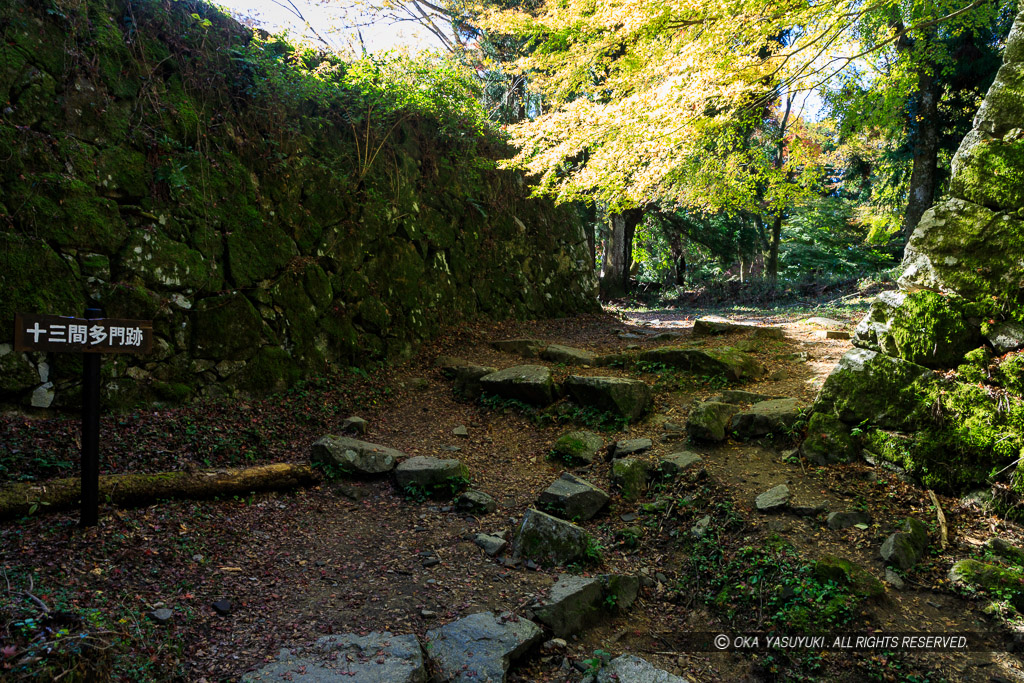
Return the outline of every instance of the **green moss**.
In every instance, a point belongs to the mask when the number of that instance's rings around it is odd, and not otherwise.
[[[255,354],[267,332],[260,316],[245,296],[240,294],[228,294],[204,299],[196,307],[193,341],[196,355],[202,358],[209,358],[217,361],[224,360],[242,360],[250,358]]]
[[[820,581],[832,581],[838,584],[848,586],[855,595],[867,598],[876,598],[885,595],[885,589],[881,581],[863,567],[845,559],[830,555],[825,555],[814,564],[814,574]]]
[[[901,358],[928,367],[948,367],[956,365],[970,349],[977,345],[980,340],[977,328],[969,324],[964,317],[965,302],[956,297],[946,296],[930,291],[920,291],[908,294],[901,305],[895,309],[890,325],[890,334]]]
[[[978,561],[973,559],[965,559],[956,563],[950,571],[950,578],[953,582],[975,590],[980,590],[994,598],[1007,601],[1019,611],[1024,612],[1024,572]]]
[[[628,501],[634,501],[643,496],[646,491],[649,478],[648,466],[646,462],[630,458],[624,458],[613,461],[611,476],[614,483],[620,488],[623,498]]]
[[[828,413],[816,412],[811,415],[808,425],[806,438],[801,446],[801,453],[810,460],[819,464],[844,463],[852,462],[858,454],[858,449],[847,426],[835,416]]]
[[[993,209],[1014,211],[1024,205],[1024,139],[1002,140],[992,139],[973,145],[961,160],[957,173],[952,177],[950,190],[953,195]]]
[[[154,394],[163,400],[172,403],[184,403],[194,394],[194,388],[187,384],[182,383],[154,382],[152,386]]]
[[[148,195],[150,187],[150,170],[147,165],[145,156],[136,150],[122,146],[104,148],[99,153],[96,163],[96,179],[102,193],[122,197],[142,198]]]
[[[289,236],[273,222],[264,223],[256,209],[247,205],[233,218],[227,239],[228,261],[231,276],[238,287],[247,287],[276,274],[293,258],[299,254],[296,246]]]
[[[974,383],[989,383],[991,374],[989,366],[992,358],[992,352],[986,347],[980,347],[964,355],[963,362],[957,369],[957,377],[960,381]]]
[[[17,192],[24,192],[18,199],[23,211],[19,214],[31,233],[53,244],[62,247],[86,248],[107,253],[115,253],[129,236],[114,201],[98,197],[92,187],[79,180],[66,178],[59,174],[44,173],[36,175],[34,187],[19,187]]]
[[[999,363],[996,373],[1002,385],[1019,396],[1024,394],[1024,353],[1017,353],[1007,357]]]
[[[231,378],[230,384],[235,387],[249,392],[258,395],[281,391],[301,378],[302,374],[300,367],[290,355],[283,348],[271,346],[261,348],[255,358],[250,361],[243,370]]]
[[[146,229],[135,231],[127,245],[122,258],[123,266],[154,289],[174,289],[219,290],[222,281],[214,263],[204,258],[203,254],[183,243],[169,238],[163,231],[151,226]]]
[[[26,236],[0,232],[0,290],[3,294],[0,298],[0,321],[6,321],[0,328],[0,343],[13,341],[13,322],[15,313],[32,313],[66,315],[80,315],[84,306],[84,297],[81,292],[76,264],[62,258],[43,241]]]

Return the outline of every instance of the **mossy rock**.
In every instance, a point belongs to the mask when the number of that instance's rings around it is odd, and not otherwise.
[[[22,394],[40,384],[40,377],[34,366],[30,363],[25,353],[14,352],[12,344],[0,344],[0,397],[8,398]]]
[[[826,380],[813,406],[814,412],[831,413],[847,424],[856,425],[863,423],[896,429],[915,426],[928,415],[927,406],[922,405],[920,398],[936,378],[930,370],[922,366],[865,349],[853,349],[845,354]]]
[[[160,230],[149,228],[135,231],[127,244],[121,263],[131,273],[136,275],[152,289],[186,289],[214,291],[221,289],[221,279],[215,262],[207,261],[203,254],[184,243],[171,239]]]
[[[80,315],[85,307],[85,298],[80,288],[77,264],[62,258],[42,240],[9,233],[0,232],[0,290],[4,291],[0,299],[0,321],[5,321],[0,327],[0,343],[13,341],[13,322],[15,313],[30,313],[64,315],[69,316]]]
[[[1017,567],[1024,568],[1024,549],[1013,545],[1001,538],[997,537],[991,537],[986,543],[986,548],[995,555],[1006,560]]]
[[[908,294],[900,305],[894,309],[889,324],[889,334],[899,356],[907,361],[932,368],[946,368],[955,366],[960,363],[966,353],[977,346],[981,340],[979,325],[970,323],[964,316],[971,307],[957,297],[946,296],[930,291],[921,291]]]
[[[732,417],[741,410],[737,405],[708,401],[694,403],[686,422],[686,429],[691,439],[703,441],[723,441],[726,437]]]
[[[681,368],[694,374],[715,377],[723,377],[730,381],[737,382],[761,377],[765,372],[764,366],[756,359],[748,354],[731,347],[724,347],[702,350],[678,346],[668,346],[641,352],[635,355],[633,359]]]
[[[811,415],[807,429],[807,435],[801,446],[801,454],[810,461],[823,465],[838,463],[849,463],[856,459],[859,450],[850,433],[849,427],[831,413],[816,412]]]
[[[952,566],[948,578],[953,584],[962,586],[975,590],[981,590],[992,597],[1005,600],[1020,612],[1024,612],[1024,572],[1014,568],[1009,568],[972,559],[963,559]]]
[[[592,463],[604,444],[604,440],[598,435],[588,431],[574,431],[565,434],[558,438],[551,448],[551,455],[570,465],[581,463]]]
[[[303,373],[300,365],[284,348],[269,345],[261,347],[253,358],[247,362],[244,368],[230,377],[228,384],[253,396],[264,395],[282,391],[302,377]]]
[[[619,458],[612,463],[611,480],[620,490],[624,499],[628,501],[635,501],[642,497],[646,492],[650,476],[650,467],[648,463],[642,460],[631,458]]]
[[[863,567],[848,560],[831,555],[825,555],[814,563],[814,574],[820,581],[832,581],[839,585],[849,587],[852,593],[858,596],[866,598],[878,598],[884,596],[885,588],[881,581]]]
[[[241,294],[226,294],[201,300],[196,307],[193,341],[197,357],[219,360],[245,360],[255,355],[261,345],[264,329],[263,321],[259,314],[246,297]]]
[[[987,137],[974,139],[976,143],[961,147],[957,154],[958,166],[950,181],[950,193],[955,196],[998,211],[1014,211],[1024,206],[1024,138],[1017,136],[1008,136],[1002,139]]]

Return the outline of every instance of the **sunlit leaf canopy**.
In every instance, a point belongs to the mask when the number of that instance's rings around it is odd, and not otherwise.
[[[779,210],[819,175],[821,166],[830,163],[810,126],[782,129],[774,164],[770,126],[781,121],[784,106],[798,115],[803,95],[834,85],[852,70],[862,82],[885,78],[904,99],[914,87],[907,64],[925,58],[930,42],[916,39],[940,26],[944,31],[961,31],[992,21],[997,4],[948,0],[911,2],[839,0],[825,2],[740,0],[608,0],[552,0],[529,12],[511,10],[486,12],[483,25],[489,32],[528,36],[530,48],[514,65],[544,97],[544,111],[510,129],[519,151],[512,163],[537,175],[540,190],[561,200],[594,199],[614,209],[660,202],[703,211]],[[900,47],[904,67],[894,69]]]

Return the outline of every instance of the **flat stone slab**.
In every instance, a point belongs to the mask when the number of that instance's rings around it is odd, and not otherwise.
[[[482,389],[480,383],[481,378],[498,371],[498,369],[490,366],[482,366],[471,364],[467,364],[454,369],[452,376],[454,378],[453,389],[456,394],[464,398],[472,400],[478,399],[482,393]]]
[[[770,400],[787,398],[783,396],[766,395],[742,390],[725,390],[721,394],[709,400],[716,402],[736,405],[747,404],[752,404]]]
[[[621,655],[611,661],[598,672],[595,683],[692,683],[687,679],[657,668],[645,660],[634,655]]]
[[[837,511],[829,514],[826,521],[829,528],[835,530],[852,527],[859,524],[869,525],[872,519],[870,514],[864,511]]]
[[[295,683],[331,683],[344,680],[354,683],[426,683],[427,675],[420,643],[412,634],[396,636],[389,633],[372,632],[365,636],[350,634],[326,636],[319,639],[313,647],[300,653],[292,654],[282,649],[277,661],[241,677],[245,683],[279,683],[286,680]]]
[[[534,609],[537,620],[551,629],[555,636],[564,638],[580,632],[594,621],[597,616],[604,592],[600,579],[562,574],[551,589],[547,598],[542,601],[540,606]]]
[[[732,381],[740,381],[758,378],[765,374],[766,369],[758,360],[746,353],[731,347],[723,347],[705,350],[673,346],[668,346],[641,352],[635,355],[634,359],[676,367],[699,375],[720,376]]]
[[[815,316],[801,321],[801,324],[811,326],[829,329],[842,329],[846,327],[846,323],[831,318]]]
[[[581,527],[532,508],[526,511],[515,535],[511,554],[512,560],[531,559],[541,564],[556,565],[565,565],[576,562],[583,563],[589,561],[588,550],[592,542],[590,535]]]
[[[759,327],[750,323],[738,323],[722,317],[716,316],[705,316],[697,319],[694,323],[692,333],[692,337],[699,337],[750,331]]]
[[[562,435],[553,445],[551,451],[552,455],[569,464],[585,463],[589,464],[593,462],[604,445],[604,440],[598,435],[588,431],[573,431]]]
[[[788,505],[791,495],[788,485],[780,484],[758,495],[755,500],[755,505],[758,510],[762,512],[778,512],[784,510]]]
[[[457,459],[440,459],[424,456],[417,456],[406,460],[395,468],[395,479],[399,488],[403,489],[413,486],[429,491],[437,487],[447,485],[453,478],[469,476],[467,468]]]
[[[741,438],[750,438],[763,436],[769,434],[781,435],[793,426],[799,419],[800,403],[796,398],[786,398],[758,402],[752,405],[749,409],[733,415],[731,424],[732,428]]]
[[[660,459],[659,467],[662,475],[675,477],[692,468],[696,468],[702,461],[702,457],[698,454],[690,451],[682,451],[667,455]]]
[[[518,355],[525,358],[531,358],[538,357],[543,350],[548,347],[548,343],[537,339],[506,339],[491,342],[491,346],[497,350]]]
[[[555,363],[562,363],[566,365],[594,365],[597,358],[597,354],[582,349],[556,344],[550,344],[539,354],[542,359]]]
[[[485,551],[488,556],[494,557],[501,553],[507,546],[507,541],[500,537],[489,534],[479,533],[473,537],[474,543]]]
[[[541,627],[531,621],[521,618],[507,619],[489,612],[473,614],[426,633],[427,652],[431,661],[444,681],[472,683],[503,683],[511,662],[526,653],[530,647],[541,640],[543,635]]]
[[[479,380],[480,387],[483,392],[504,398],[517,400],[537,406],[547,406],[553,402],[554,394],[554,387],[551,377],[551,373],[549,367],[538,365],[522,365],[508,368],[482,376]]]
[[[613,460],[644,452],[652,448],[653,444],[652,440],[648,438],[638,438],[634,439],[621,440],[614,443],[610,449],[610,455]]]
[[[538,506],[561,518],[570,520],[585,521],[594,517],[610,500],[610,496],[592,483],[568,473],[563,473],[560,478],[554,481],[546,490],[542,492],[537,502]]]
[[[478,514],[487,514],[493,512],[497,509],[497,503],[491,495],[474,489],[469,489],[458,496],[453,503],[456,509]]]
[[[696,440],[717,442],[725,439],[733,416],[740,411],[739,406],[711,401],[695,402],[687,419],[686,427],[691,439]]]
[[[629,378],[580,376],[573,375],[567,378],[562,385],[572,399],[581,405],[611,412],[630,420],[637,419],[647,412],[651,405],[653,396],[650,387],[643,381]]]
[[[840,340],[848,339],[852,336],[850,332],[842,330],[819,330],[815,332],[815,336],[825,339]]]
[[[311,462],[334,467],[347,474],[366,476],[380,475],[389,472],[395,468],[398,461],[408,457],[403,453],[397,450],[352,438],[329,435],[323,437],[313,444],[311,451]]]

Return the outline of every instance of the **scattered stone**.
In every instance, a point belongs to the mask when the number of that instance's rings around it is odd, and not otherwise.
[[[423,456],[417,456],[406,460],[395,468],[395,477],[398,487],[403,490],[412,487],[417,487],[422,490],[432,492],[438,488],[450,484],[457,478],[468,478],[468,470],[458,459],[439,459]]]
[[[414,635],[393,635],[388,632],[372,632],[362,637],[354,633],[321,637],[308,652],[291,653],[283,649],[277,661],[242,677],[243,683],[278,683],[285,680],[306,683],[323,683],[329,681],[344,680],[353,683],[426,683],[427,675],[420,643]]]
[[[547,641],[542,645],[543,649],[550,651],[553,650],[564,650],[568,645],[567,641],[563,639],[559,638],[554,638]]]
[[[755,500],[755,505],[758,510],[765,513],[772,512],[779,512],[785,509],[788,505],[791,495],[788,486],[784,484],[780,484],[758,495]]]
[[[312,445],[311,463],[327,465],[335,468],[342,473],[359,476],[372,476],[387,473],[394,469],[398,461],[407,457],[404,452],[351,438],[327,435]]]
[[[1024,549],[1011,544],[1004,539],[997,537],[992,537],[987,540],[986,545],[989,551],[1013,564],[1024,567]]]
[[[841,329],[846,327],[846,324],[837,320],[824,317],[812,317],[801,321],[801,324],[829,329]]]
[[[884,595],[885,589],[881,581],[863,567],[848,560],[830,555],[825,555],[815,562],[814,571],[816,577],[820,580],[830,580],[840,585],[848,586],[855,595],[867,598],[876,598]]]
[[[890,535],[883,544],[880,551],[882,559],[888,563],[897,565],[905,571],[911,568],[920,560],[928,546],[928,540],[927,527],[921,522],[913,518],[907,518],[901,530]]]
[[[758,327],[754,329],[752,337],[755,339],[783,339],[785,336],[784,331],[778,327]]]
[[[624,340],[638,340],[643,338],[643,336],[634,333],[626,332],[621,332],[617,334],[619,339]]]
[[[166,608],[160,608],[153,610],[148,614],[151,619],[159,624],[165,624],[171,621],[173,617],[173,610]]]
[[[229,615],[232,609],[232,605],[230,601],[224,599],[212,602],[211,607],[220,615],[224,616]]]
[[[636,521],[640,516],[636,513],[625,513],[620,515],[620,519],[625,522],[630,523]]]
[[[640,498],[646,491],[649,478],[649,466],[647,462],[633,458],[622,458],[614,461],[612,465],[611,478],[612,482],[619,487],[624,499],[628,501],[634,501]]]
[[[682,451],[667,455],[660,459],[659,468],[662,475],[668,477],[677,477],[685,471],[698,465],[702,462],[702,458],[699,454],[688,451]]]
[[[553,402],[554,394],[554,387],[551,377],[551,373],[549,367],[538,365],[522,365],[501,370],[481,377],[479,381],[482,391],[502,398],[518,400],[537,406],[546,406]]]
[[[789,512],[799,516],[815,516],[828,510],[828,504],[826,500],[808,502],[790,503]]]
[[[453,373],[454,380],[453,389],[456,395],[468,400],[475,400],[479,399],[482,393],[480,379],[485,376],[497,372],[497,368],[486,366],[482,366],[471,364],[456,368]]]
[[[786,398],[782,396],[775,396],[760,394],[753,392],[738,390],[726,390],[710,400],[714,402],[724,403],[736,405],[745,404],[752,404],[770,400]]]
[[[669,346],[644,351],[636,355],[637,360],[661,363],[686,370],[695,374],[713,376],[720,376],[732,381],[742,381],[759,378],[765,374],[765,367],[753,357],[734,348],[726,347],[704,350]]]
[[[452,430],[452,434],[456,436],[463,437],[468,437],[469,435],[468,429],[463,425],[459,425]]]
[[[1014,321],[1004,321],[993,326],[986,338],[996,351],[1000,355],[1023,348],[1024,348],[1024,326]]]
[[[841,330],[819,330],[815,332],[815,336],[823,339],[840,340],[850,339],[851,335],[849,332]]]
[[[418,391],[423,391],[429,388],[430,384],[426,378],[411,378],[408,380],[410,389]]]
[[[759,402],[752,405],[750,409],[736,413],[731,419],[731,428],[742,438],[751,438],[763,436],[769,434],[784,434],[795,425],[799,418],[800,404],[797,398],[786,398]]]
[[[554,481],[546,490],[542,492],[537,502],[538,506],[564,519],[583,521],[591,519],[611,500],[608,494],[589,482],[564,472],[560,478]]]
[[[487,555],[493,557],[498,555],[506,548],[507,544],[506,540],[497,536],[488,534],[478,533],[473,538],[474,543],[485,551]]]
[[[588,464],[592,463],[604,444],[603,438],[589,431],[574,431],[562,435],[554,444],[551,451],[552,455],[571,465],[582,462]]]
[[[476,514],[488,514],[497,510],[497,503],[494,498],[484,492],[473,489],[469,489],[460,494],[454,501],[454,507],[459,510],[470,512]]]
[[[356,416],[350,416],[341,423],[341,430],[344,432],[350,432],[362,435],[366,433],[368,429],[368,422],[363,418]]]
[[[837,511],[828,515],[827,520],[827,524],[830,529],[837,530],[855,526],[859,524],[869,525],[872,519],[870,513],[863,511]]]
[[[459,446],[449,445],[441,445],[441,450],[449,452],[459,452],[463,449]]]
[[[661,332],[653,335],[648,338],[652,341],[665,341],[678,339],[684,336],[680,333],[676,332],[669,332]]]
[[[737,323],[722,317],[716,316],[705,316],[695,320],[692,330],[692,336],[696,338],[715,335],[750,331],[758,327],[752,324]]]
[[[351,485],[343,482],[339,482],[332,487],[332,492],[335,496],[345,498],[354,502],[358,502],[364,499],[368,496],[368,492],[363,488]]]
[[[652,440],[648,438],[637,438],[617,441],[612,444],[609,450],[610,457],[614,460],[631,455],[642,453],[652,448],[653,444]]]
[[[535,608],[534,612],[537,620],[551,629],[555,636],[566,637],[578,633],[595,620],[604,591],[600,581],[595,578],[587,578],[562,574],[551,589],[548,597],[539,608]]]
[[[557,344],[550,344],[540,353],[540,357],[545,360],[556,363],[562,363],[566,365],[594,365],[597,355],[589,351],[561,345]]]
[[[905,587],[905,583],[901,577],[897,573],[897,572],[890,567],[885,567],[885,581],[896,590],[903,590]]]
[[[576,525],[535,509],[528,509],[524,515],[513,542],[512,557],[515,561],[528,558],[545,564],[556,565],[566,565],[572,563],[587,563],[595,559],[587,553],[593,548],[593,540],[587,532]]]
[[[433,611],[434,610],[423,609],[420,613],[421,618],[426,619],[433,619],[437,617],[437,612]]]
[[[427,557],[422,560],[422,566],[425,568],[429,568],[438,565],[441,561],[439,557],[433,556],[431,557]]]
[[[463,367],[470,366],[470,362],[464,359],[445,355],[441,355],[436,358],[434,363],[435,367],[439,368],[441,372],[445,377],[454,378],[458,369]]]
[[[687,420],[687,430],[692,440],[715,441],[724,441],[733,415],[739,412],[739,408],[734,405],[709,401],[694,403]]]
[[[813,412],[808,423],[807,436],[800,447],[801,454],[810,461],[820,465],[851,462],[857,457],[858,449],[851,435],[848,427],[840,420],[832,414],[821,412]]]
[[[573,400],[581,405],[607,411],[633,421],[646,413],[652,403],[652,393],[650,388],[645,382],[635,379],[612,377],[574,376],[567,377],[562,386]]]
[[[532,645],[542,639],[543,631],[538,625],[525,619],[499,617],[492,613],[476,613],[427,632],[426,637],[428,655],[443,680],[455,683],[466,683],[503,682],[511,662],[527,652]]]
[[[1018,611],[1024,610],[1024,572],[1017,568],[1005,567],[972,559],[964,559],[955,563],[949,572],[948,577],[953,585],[965,586],[975,590],[980,589],[1006,600]]]
[[[710,515],[706,515],[698,520],[691,529],[691,535],[699,539],[705,537],[711,522],[711,518]]]
[[[630,608],[638,598],[640,587],[640,577],[635,575],[611,574],[598,575],[598,578],[602,582],[604,606],[609,607],[614,605],[613,611],[622,612]]]
[[[492,347],[498,350],[528,358],[538,357],[548,346],[547,342],[534,339],[510,339],[506,340],[495,341],[491,343]]]
[[[657,668],[645,660],[635,655],[622,655],[612,660],[597,673],[596,683],[691,683],[688,679],[678,676]]]

